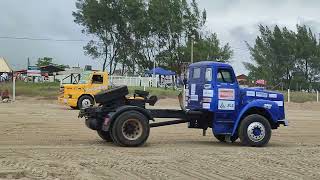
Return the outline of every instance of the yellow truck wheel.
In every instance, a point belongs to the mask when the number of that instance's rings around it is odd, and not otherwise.
[[[91,96],[87,95],[84,95],[80,97],[77,104],[78,104],[78,108],[80,109],[84,109],[92,106],[93,104],[94,106],[94,100]]]

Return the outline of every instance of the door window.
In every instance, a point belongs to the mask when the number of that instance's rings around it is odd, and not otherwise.
[[[92,83],[95,84],[103,84],[103,77],[100,75],[93,75],[92,79]]]
[[[192,79],[199,79],[201,75],[201,69],[199,68],[194,68],[193,71]]]
[[[218,72],[217,77],[217,81],[221,83],[234,83],[235,79],[234,81],[234,78],[232,74],[232,71],[229,69],[219,69]]]
[[[208,82],[212,81],[212,68],[206,68],[205,79],[206,82]]]

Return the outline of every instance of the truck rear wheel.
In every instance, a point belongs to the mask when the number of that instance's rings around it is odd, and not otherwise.
[[[94,100],[91,96],[87,95],[83,95],[85,96],[80,97],[77,104],[79,109],[82,109],[87,108],[93,105],[94,105]]]
[[[136,111],[129,111],[121,114],[120,116],[116,118],[114,123],[112,126],[112,137],[115,143],[120,146],[133,147],[135,147],[143,145],[146,141],[149,135],[150,129],[149,123],[147,118],[142,114]]]
[[[111,137],[110,132],[107,131],[97,130],[97,132],[99,136],[100,137],[107,142],[112,142],[113,141]]]
[[[246,146],[251,146],[260,147],[266,145],[269,141],[271,137],[271,128],[270,124],[266,118],[262,116],[257,114],[253,114],[248,116],[243,119],[240,125],[239,130],[239,135],[241,143]]]

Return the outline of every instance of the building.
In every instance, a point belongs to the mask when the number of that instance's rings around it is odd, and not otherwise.
[[[239,85],[248,86],[249,84],[248,80],[248,76],[244,75],[246,74],[242,74],[238,76],[237,77],[237,78]]]

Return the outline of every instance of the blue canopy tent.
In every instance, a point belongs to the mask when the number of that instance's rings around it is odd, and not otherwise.
[[[153,75],[155,73],[157,75],[162,75],[166,76],[175,75],[176,73],[172,71],[163,69],[164,68],[158,67],[153,69],[152,69],[146,72],[146,74],[151,75]]]
[[[150,76],[154,74],[157,75],[159,75],[159,81],[160,83],[164,81],[161,78],[161,76],[172,76],[172,83],[170,83],[171,84],[173,83],[174,85],[175,79],[174,81],[176,73],[172,71],[163,69],[164,68],[158,67],[153,69],[152,69],[146,72],[146,74]],[[167,84],[163,85],[166,87],[167,87]],[[158,87],[158,82],[157,85]]]

